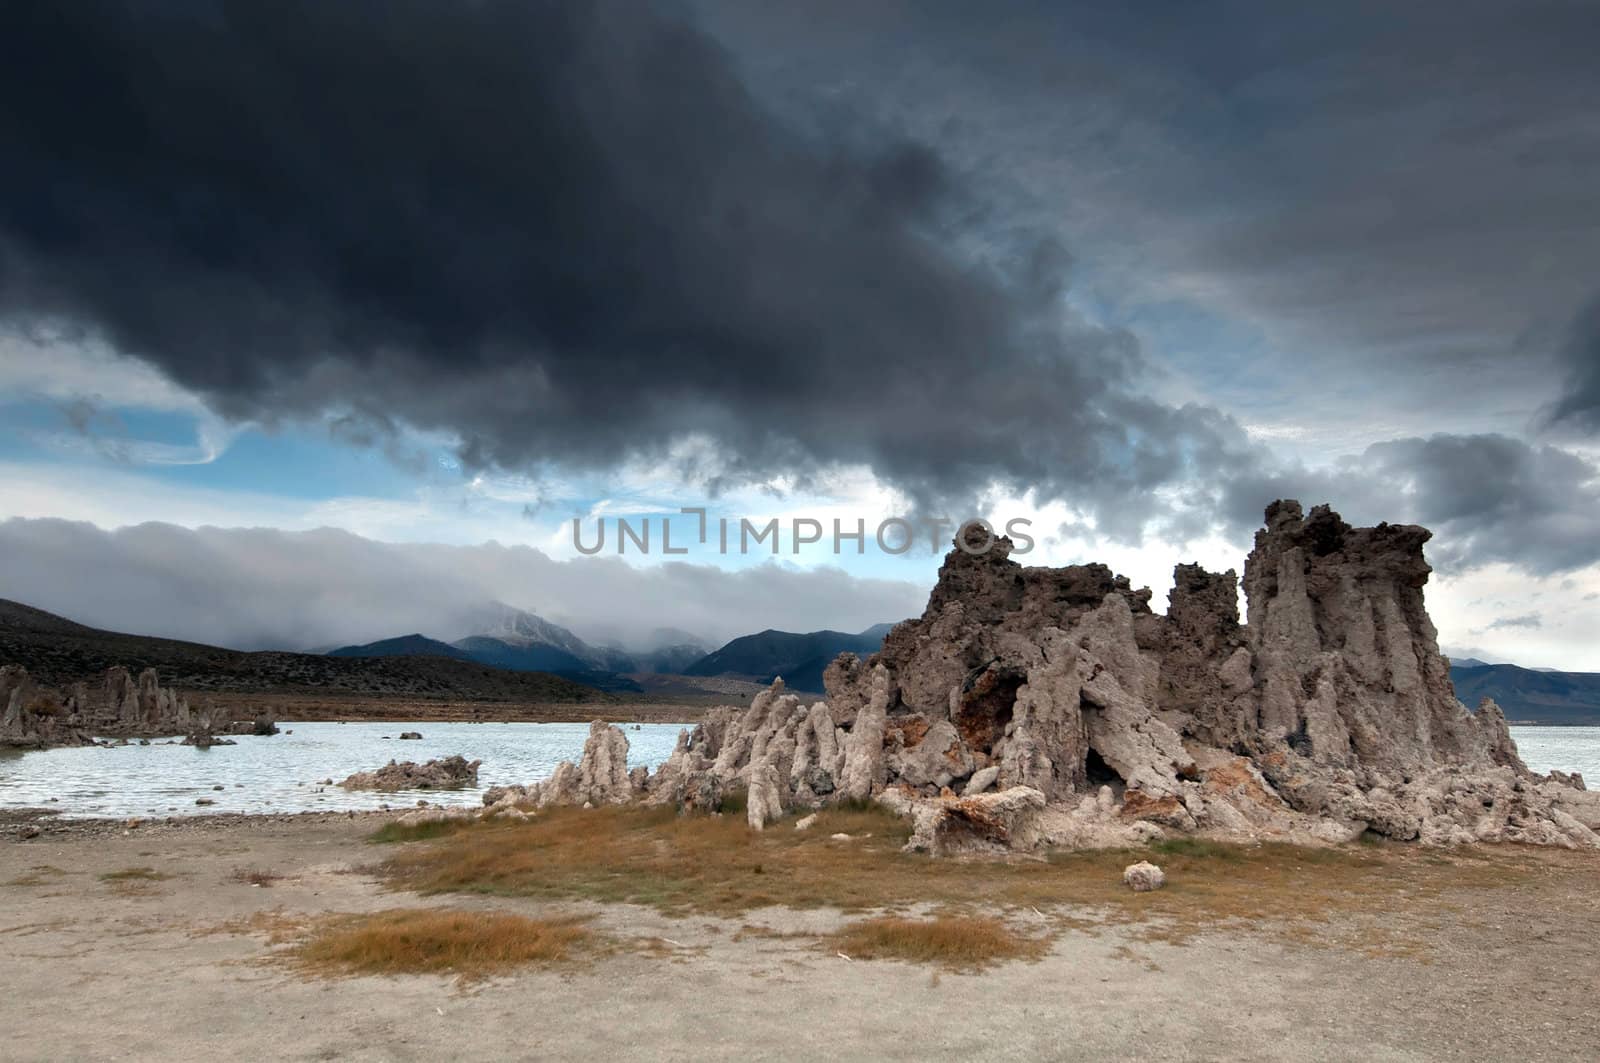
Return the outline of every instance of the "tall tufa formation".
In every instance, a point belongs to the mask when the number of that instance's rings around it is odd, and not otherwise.
[[[1179,564],[1167,614],[1153,613],[1149,595],[1100,564],[1028,569],[1009,559],[1010,542],[973,531],[947,555],[923,616],[894,627],[880,652],[863,661],[844,654],[825,673],[828,700],[807,706],[777,682],[744,709],[715,709],[655,775],[632,787],[650,801],[711,808],[729,791],[744,790],[751,824],[760,827],[785,810],[876,796],[915,819],[913,845],[934,851],[1133,843],[1174,831],[1241,837],[1341,840],[1369,831],[1429,843],[1499,840],[1600,847],[1600,796],[1584,792],[1580,778],[1535,776],[1520,762],[1499,709],[1489,701],[1473,713],[1456,700],[1424,603],[1426,529],[1414,526],[1351,527],[1324,505],[1305,515],[1297,502],[1281,501],[1270,506],[1244,569],[1249,621],[1239,622],[1237,576]]]

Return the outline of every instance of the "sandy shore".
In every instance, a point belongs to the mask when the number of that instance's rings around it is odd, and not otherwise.
[[[1284,933],[1281,925],[1203,932],[1177,944],[1087,907],[1007,915],[1060,930],[1046,958],[962,975],[894,961],[846,961],[794,932],[823,933],[841,925],[840,912],[763,909],[738,918],[667,917],[647,908],[483,897],[425,897],[388,891],[369,871],[385,851],[366,842],[377,816],[321,815],[146,824],[129,831],[108,823],[0,843],[0,995],[7,1059],[293,1059],[702,1058],[1105,1059],[1568,1059],[1600,1056],[1600,1029],[1591,1012],[1600,983],[1600,890],[1592,887],[1600,859],[1589,854],[1512,852],[1503,886],[1449,889],[1420,903],[1399,890],[1376,919],[1403,930],[1409,947],[1377,955],[1366,945],[1372,917],[1340,916],[1311,934]],[[465,987],[437,975],[313,979],[273,961],[266,928],[278,919],[327,912],[361,913],[399,906],[489,908],[526,914],[583,913],[617,944],[602,954]],[[240,869],[265,869],[283,877],[263,888],[239,879]],[[130,868],[148,868],[167,879],[102,878]],[[982,896],[983,868],[972,866],[974,896]]]

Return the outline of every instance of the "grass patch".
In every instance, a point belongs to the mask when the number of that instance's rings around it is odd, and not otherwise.
[[[440,821],[406,825],[395,822],[386,823],[367,838],[370,842],[376,844],[388,844],[428,840],[443,837],[453,832],[457,828],[457,823]]]
[[[467,982],[503,973],[525,965],[553,963],[568,959],[576,949],[591,942],[592,932],[575,920],[534,919],[506,913],[424,909],[394,909],[369,915],[337,918],[322,922],[289,949],[288,960],[302,970],[321,975],[338,976],[402,974],[452,974]]]
[[[1153,842],[1148,847],[1152,857],[1185,857],[1208,861],[1235,862],[1241,860],[1241,847],[1200,838],[1188,837],[1176,837]]]
[[[20,875],[0,884],[9,887],[34,887],[52,884],[55,880],[69,873],[51,865],[34,865]]]
[[[286,877],[274,872],[257,868],[238,868],[232,872],[231,879],[236,882],[261,887],[269,887]]]
[[[825,939],[824,947],[854,959],[893,959],[937,965],[950,970],[966,971],[979,970],[1007,960],[1042,958],[1049,944],[1045,938],[1024,935],[1008,927],[1004,921],[991,917],[940,915],[928,920],[885,916],[859,920]]]
[[[134,883],[164,881],[172,878],[172,875],[157,871],[149,867],[131,867],[115,871],[102,873],[98,877],[100,881],[111,883]]]
[[[465,824],[431,841],[394,852],[377,869],[391,887],[429,893],[464,893],[643,904],[674,916],[696,912],[732,916],[765,906],[899,913],[924,902],[963,916],[1036,909],[1060,926],[1116,923],[1136,926],[1140,939],[1179,943],[1210,929],[1266,929],[1297,942],[1364,949],[1408,941],[1417,924],[1404,913],[1422,913],[1464,890],[1519,890],[1537,880],[1539,890],[1584,889],[1596,866],[1591,856],[1508,846],[1471,850],[1427,850],[1411,846],[1313,848],[1279,844],[1241,846],[1173,838],[1149,850],[1057,852],[1046,859],[991,860],[978,865],[899,852],[908,832],[907,823],[875,806],[857,810],[826,808],[810,831],[796,832],[785,820],[757,833],[736,817],[678,816],[674,810],[631,807],[547,810],[530,822]],[[1123,867],[1143,858],[1159,863],[1169,876],[1166,889],[1135,895],[1120,881]],[[853,842],[830,841],[836,831],[855,835]]]

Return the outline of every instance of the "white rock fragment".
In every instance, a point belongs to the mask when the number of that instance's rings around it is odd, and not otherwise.
[[[1148,862],[1141,861],[1125,868],[1123,875],[1123,882],[1135,892],[1147,892],[1162,888],[1165,884],[1165,875],[1161,868]]]

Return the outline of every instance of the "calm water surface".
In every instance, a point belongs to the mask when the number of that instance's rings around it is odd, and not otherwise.
[[[237,745],[199,749],[153,740],[151,745],[69,748],[0,755],[0,807],[32,806],[59,809],[63,816],[175,815],[223,812],[247,813],[361,809],[414,804],[420,797],[439,804],[478,805],[485,787],[543,780],[561,760],[578,761],[590,726],[585,723],[291,723],[279,724],[285,733],[270,737],[236,736]],[[325,779],[341,780],[354,772],[380,767],[391,759],[419,762],[455,754],[481,760],[478,789],[389,793],[350,791],[318,785]],[[628,724],[629,765],[655,767],[670,755],[682,724]],[[423,740],[395,740],[401,731],[421,732]],[[213,806],[195,806],[197,797],[215,800]]]
[[[1582,772],[1590,789],[1600,788],[1600,727],[1541,727],[1513,726],[1509,729],[1525,763],[1533,770],[1542,773],[1557,770]]]
[[[0,756],[0,807],[32,806],[59,809],[64,816],[159,816],[222,812],[280,812],[363,809],[414,804],[419,797],[440,804],[478,805],[484,787],[544,780],[562,759],[577,761],[588,732],[588,724],[298,723],[283,724],[286,733],[268,737],[240,736],[237,745],[207,749],[161,744],[59,749]],[[391,759],[420,761],[457,754],[482,761],[479,789],[390,793],[351,792],[319,785],[324,778],[340,780],[356,771],[377,768]],[[1511,731],[1525,761],[1535,771],[1580,771],[1593,784],[1600,783],[1600,727],[1512,727]],[[680,724],[626,725],[630,766],[657,767],[672,751]],[[422,741],[398,741],[392,737],[406,730],[422,732]],[[196,798],[214,799],[214,806],[195,806]]]

